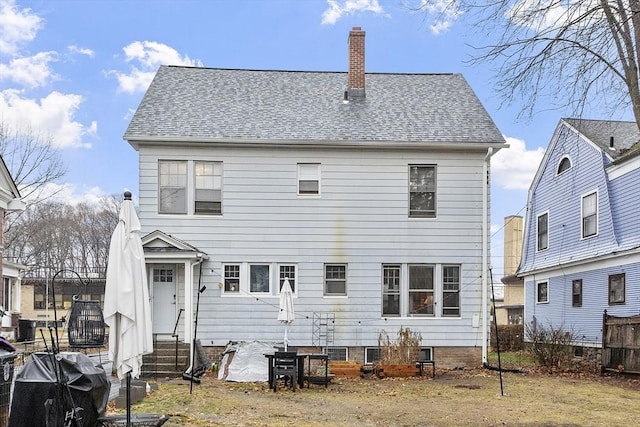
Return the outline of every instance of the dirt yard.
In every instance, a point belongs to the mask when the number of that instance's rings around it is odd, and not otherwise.
[[[326,389],[322,386],[314,386],[293,392],[289,389],[280,388],[275,393],[264,383],[234,383],[220,381],[211,377],[202,377],[202,383],[193,385],[193,393],[189,394],[189,382],[180,379],[158,382],[159,389],[154,391],[131,409],[134,414],[168,414],[171,418],[164,426],[380,426],[628,426],[637,424],[640,419],[640,377],[580,375],[576,374],[551,375],[543,374],[503,373],[501,393],[500,375],[495,371],[479,368],[462,371],[439,371],[434,379],[429,377],[401,379],[387,378],[335,379]]]

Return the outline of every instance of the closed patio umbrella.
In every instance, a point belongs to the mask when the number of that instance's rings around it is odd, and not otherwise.
[[[280,294],[279,307],[278,320],[285,323],[284,344],[286,352],[288,349],[288,328],[295,318],[295,313],[293,299],[293,293],[288,278],[285,278]]]
[[[133,205],[130,192],[125,192],[119,216],[119,220],[111,239],[106,279],[104,310],[105,323],[109,326],[109,357],[117,371],[118,378],[122,379],[126,376],[127,386],[127,425],[130,425],[130,377],[136,378],[140,376],[143,355],[153,352],[151,313],[144,254],[140,234],[141,226]]]

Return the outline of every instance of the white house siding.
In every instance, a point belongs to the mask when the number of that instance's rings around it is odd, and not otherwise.
[[[573,267],[538,275],[525,281],[525,320],[529,325],[535,317],[537,324],[547,327],[560,328],[573,332],[577,339],[587,344],[600,345],[602,340],[602,321],[604,308],[610,315],[619,316],[637,315],[640,304],[640,268],[640,254],[591,263],[588,270],[579,271],[586,266]],[[625,304],[608,305],[608,279],[609,275],[625,273],[626,283]],[[581,307],[572,307],[572,280],[582,279],[583,283],[583,299]],[[536,303],[535,294],[535,284],[547,280],[549,284],[549,303]]]
[[[564,263],[592,257],[611,252],[617,245],[614,233],[606,174],[604,170],[602,153],[593,146],[567,129],[563,129],[549,147],[548,160],[543,163],[530,192],[524,250],[521,271],[528,271],[554,267]],[[594,191],[598,192],[598,235],[584,239],[581,238],[581,210],[582,196]],[[548,249],[536,251],[537,225],[537,217],[548,211],[549,232]],[[561,175],[556,174],[559,162],[565,155],[571,159],[572,167]]]
[[[376,346],[379,332],[385,329],[393,339],[399,327],[407,327],[422,334],[424,346],[482,346],[480,325],[473,325],[473,317],[481,315],[482,195],[484,150],[444,151],[303,148],[255,148],[195,147],[180,149],[140,145],[140,218],[145,232],[161,230],[202,250],[210,257],[203,265],[202,283],[208,288],[201,296],[197,335],[205,345],[224,345],[230,340],[282,341],[284,327],[276,318],[278,310],[276,266],[283,263],[297,265],[296,319],[289,329],[290,344],[299,346],[312,345],[312,318],[314,312],[336,313],[334,346]],[[381,318],[381,264],[402,264],[406,281],[406,265],[412,263],[461,264],[461,318]],[[157,165],[159,160],[207,160],[223,162],[223,216],[157,215]],[[272,295],[223,296],[219,286],[223,263],[259,262],[272,264]],[[409,164],[437,164],[437,219],[408,218],[408,168]],[[297,196],[297,163],[321,163],[321,195],[316,197]],[[347,297],[323,297],[324,263],[347,263]]]

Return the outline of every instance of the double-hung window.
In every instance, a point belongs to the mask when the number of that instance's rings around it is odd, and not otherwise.
[[[296,265],[279,265],[279,289],[281,290],[285,280],[288,280],[291,288],[292,292],[296,292]]]
[[[298,195],[320,195],[320,164],[316,163],[298,163]]]
[[[597,204],[597,192],[593,192],[582,197],[582,237],[584,238],[596,235],[598,231]]]
[[[572,306],[575,307],[582,307],[583,288],[582,286],[583,284],[581,279],[577,279],[572,281]]]
[[[621,304],[625,304],[625,273],[609,275],[609,305]]]
[[[445,316],[460,316],[460,266],[456,265],[446,265],[442,267],[443,304],[442,315]]]
[[[400,316],[400,289],[401,265],[383,265],[382,268],[383,283],[382,292],[382,316]]]
[[[159,213],[172,214],[187,214],[187,161],[179,161],[161,160],[158,164],[159,191],[158,196],[158,207]]]
[[[207,214],[218,215],[222,213],[222,162],[200,161],[194,161],[195,185],[195,189],[194,198],[195,202],[194,209],[195,214]]]
[[[408,291],[409,295],[409,316],[434,316],[435,312],[434,307],[434,267],[431,265],[409,265],[409,287]]]
[[[240,264],[229,264],[224,266],[224,289],[225,293],[240,293]]]
[[[409,165],[409,216],[421,218],[435,218],[436,214],[436,165]]]
[[[325,281],[324,292],[325,296],[346,296],[347,294],[346,283],[347,285],[346,276],[346,272],[347,268],[346,264],[325,264]]]
[[[548,288],[548,282],[538,282],[536,285],[536,303],[546,303],[549,301]]]
[[[548,213],[543,213],[537,217],[537,251],[541,251],[548,248]]]

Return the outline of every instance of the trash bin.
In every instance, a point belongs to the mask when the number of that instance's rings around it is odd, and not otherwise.
[[[19,319],[18,324],[18,337],[17,341],[19,342],[30,341],[34,341],[35,339],[36,321],[28,319]]]
[[[3,350],[0,349],[0,426],[8,426],[11,395],[11,387],[13,378],[15,353],[7,353]]]

